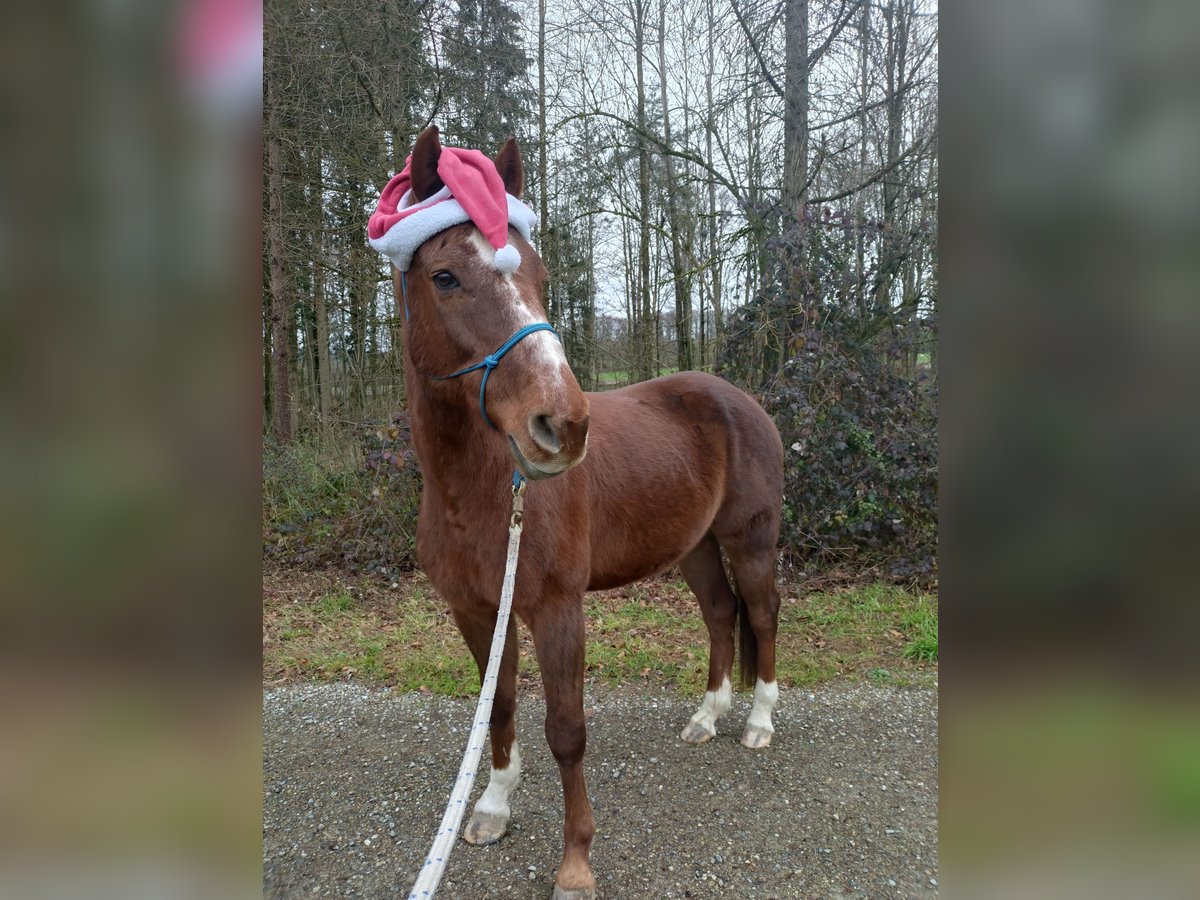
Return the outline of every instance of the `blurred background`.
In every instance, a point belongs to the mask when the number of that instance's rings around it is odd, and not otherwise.
[[[1193,149],[1200,138],[1196,45],[1200,8],[1185,2],[1117,3],[1058,1],[956,5],[942,39],[943,200],[940,223],[943,297],[940,545],[943,599],[941,835],[943,886],[949,896],[1194,896],[1199,888],[1200,726],[1194,644],[1200,613],[1192,578],[1200,472],[1197,462],[1196,340],[1200,321],[1200,186]]]
[[[263,394],[262,8],[238,2],[121,3],[8,4],[0,34],[0,347],[0,717],[0,894],[7,896],[242,896],[261,891],[260,662]],[[942,475],[938,556],[944,601],[942,885],[949,896],[1195,896],[1200,882],[1200,713],[1196,681],[1197,593],[1190,578],[1195,545],[1197,336],[1200,217],[1197,8],[1186,2],[1047,2],[955,5],[940,37],[939,285],[949,302],[938,322]]]
[[[260,891],[258,507],[260,427],[255,346],[259,319],[261,4],[231,0],[6,5],[0,30],[0,253],[2,377],[0,403],[0,896],[250,896]]]

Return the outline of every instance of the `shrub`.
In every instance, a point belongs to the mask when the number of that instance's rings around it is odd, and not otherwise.
[[[265,441],[263,467],[264,555],[287,564],[306,566],[340,565],[354,572],[376,572],[385,576],[415,567],[415,534],[421,482],[406,415],[400,412],[387,426],[366,423],[343,437],[341,445],[330,439],[281,445],[269,438]]]
[[[926,371],[910,377],[901,361],[908,352],[889,336],[864,344],[847,343],[848,333],[829,321],[802,334],[802,347],[762,391],[763,405],[775,420],[785,444],[785,470],[783,544],[800,559],[817,566],[832,564],[882,568],[886,574],[899,578],[929,578],[936,572],[938,468],[936,388]]]
[[[935,576],[937,539],[937,395],[935,374],[928,352],[936,347],[936,263],[933,222],[920,221],[898,232],[873,219],[862,223],[851,210],[807,207],[798,221],[774,207],[761,210],[765,224],[758,292],[728,319],[717,370],[731,381],[753,390],[776,422],[785,445],[785,468],[783,544],[787,553],[810,569],[834,566],[910,579]],[[907,281],[900,275],[923,270],[931,279],[919,288],[915,275]],[[861,240],[878,241],[875,250],[861,255]]]

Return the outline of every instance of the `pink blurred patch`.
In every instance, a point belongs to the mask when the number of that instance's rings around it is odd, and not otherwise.
[[[261,0],[188,0],[182,7],[176,44],[178,68],[189,89],[199,92],[214,105],[228,109],[255,101],[261,96],[263,33],[263,10]]]

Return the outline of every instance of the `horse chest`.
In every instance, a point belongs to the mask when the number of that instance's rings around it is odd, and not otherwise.
[[[507,530],[507,516],[502,509],[483,515],[476,513],[448,514],[442,511],[427,510],[423,507],[418,523],[416,548],[418,561],[438,591],[446,595],[478,594],[485,591],[500,578],[503,569]]]

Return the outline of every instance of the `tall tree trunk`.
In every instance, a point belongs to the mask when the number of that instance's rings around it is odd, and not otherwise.
[[[869,4],[864,2],[861,6],[859,28],[859,86],[860,90],[859,137],[859,170],[857,176],[861,181],[866,178],[867,154],[869,83],[868,65],[870,32]],[[865,264],[866,203],[868,190],[858,190],[855,200],[854,234],[855,242],[855,283],[854,292],[859,318],[865,318],[867,314],[867,294]]]
[[[666,0],[659,0],[659,32],[658,53],[660,92],[663,121],[663,143],[666,151],[663,155],[666,179],[668,215],[671,234],[673,284],[675,301],[677,368],[681,371],[693,368],[692,355],[691,302],[690,278],[691,262],[687,257],[679,208],[678,190],[676,185],[674,159],[670,153],[672,146],[668,94],[666,84],[665,36],[666,30]]]
[[[546,0],[539,0],[538,11],[538,162],[539,226],[544,236],[548,225],[546,102],[545,67],[545,40]]]
[[[587,389],[591,390],[595,388],[597,375],[596,360],[595,308],[596,289],[595,272],[595,253],[594,216],[589,215],[587,221],[587,297],[582,323],[587,366]]]
[[[775,372],[784,355],[782,348],[788,344],[791,319],[797,307],[806,315],[808,298],[813,292],[809,289],[808,256],[808,218],[806,211],[808,168],[809,66],[808,54],[809,20],[808,0],[786,0],[785,25],[784,169],[781,190],[784,235],[789,239],[784,242],[782,257],[786,302],[782,308],[770,312],[764,303],[763,309],[774,328],[763,327],[764,343],[760,378],[764,380]],[[777,343],[772,345],[766,335],[774,333]]]
[[[765,291],[767,278],[766,226],[760,211],[763,205],[762,142],[761,126],[762,115],[753,92],[747,91],[745,95],[745,115],[747,142],[747,197],[750,209],[748,218],[749,230],[749,249],[744,303],[749,304],[755,295]],[[746,57],[750,58],[749,50]]]
[[[328,423],[332,408],[332,381],[333,375],[330,363],[328,310],[325,294],[326,290],[324,257],[325,251],[325,235],[322,227],[317,236],[317,254],[314,263],[314,308],[316,320],[316,336],[319,384],[319,412],[322,426]]]
[[[646,114],[646,97],[644,71],[646,0],[633,0],[637,97],[636,120],[638,131],[637,140],[639,171],[639,231],[638,268],[640,279],[640,314],[636,380],[646,380],[653,377],[655,336],[653,329],[653,311],[650,290],[650,187],[649,154],[646,137],[648,129]]]
[[[349,274],[349,305],[351,340],[351,353],[354,379],[353,392],[356,405],[354,415],[363,415],[366,409],[367,391],[366,385],[369,319],[369,307],[375,287],[374,261],[367,259],[368,249],[364,241],[357,240],[350,243],[348,264]],[[366,204],[366,193],[362,184],[353,179],[347,185],[347,191],[352,199],[353,208],[363,208]]]
[[[882,182],[882,206],[880,251],[874,291],[875,310],[880,315],[890,309],[892,284],[899,267],[900,253],[897,229],[897,203],[903,180],[896,167],[900,152],[904,108],[901,86],[905,83],[909,25],[911,21],[911,0],[890,0],[884,10],[887,39],[887,50],[885,67],[887,128],[886,137],[886,159],[882,162],[890,173]]]
[[[809,93],[808,46],[808,0],[786,0],[785,17],[785,97],[783,127],[784,147],[784,165],[782,189],[782,198],[785,214],[802,221],[807,178]]]
[[[625,258],[626,304],[626,359],[623,368],[626,373],[626,380],[632,382],[637,380],[641,364],[642,342],[641,295],[639,282],[640,272],[640,263],[637,255],[637,250],[631,230],[635,227],[628,217],[622,217],[621,222],[623,254]]]
[[[289,341],[288,356],[293,366],[292,398],[293,406],[293,429],[304,405],[304,398],[309,396],[312,384],[312,372],[307,369],[307,353],[303,353],[300,342],[300,336],[306,329],[306,316],[304,312],[304,285],[294,278],[288,294],[291,299],[290,314],[286,329]],[[295,239],[295,232],[289,231],[285,240],[285,247],[292,247]],[[298,267],[294,264],[285,268],[290,274]],[[290,208],[294,208],[293,204],[285,204]]]
[[[279,131],[277,75],[274,70],[275,56],[268,44],[266,80],[268,171],[268,236],[271,295],[272,373],[274,425],[276,436],[282,442],[291,442],[293,434],[293,416],[290,389],[290,367],[288,326],[292,304],[286,267],[283,210],[284,181],[282,167],[282,150]]]
[[[717,215],[715,179],[710,176],[708,180],[709,243],[708,250],[711,262],[710,298],[713,313],[712,324],[712,338],[717,347],[723,338],[723,326],[721,301],[722,291],[722,264],[720,256],[722,250],[719,240],[720,227]],[[708,64],[706,74],[706,161],[710,172],[714,167],[713,135],[716,127],[713,97],[713,79],[716,65],[715,42],[716,25],[713,8],[713,0],[707,0],[708,26]]]
[[[548,204],[548,177],[546,115],[545,42],[546,8],[546,0],[539,0],[538,9],[538,49],[537,53],[538,71],[538,180],[539,226],[543,247],[549,240]],[[548,319],[557,324],[560,318],[557,306],[553,299],[555,291],[548,291],[547,295],[549,300]],[[550,278],[552,285],[555,279],[555,269],[550,268]]]
[[[264,417],[263,426],[265,431],[273,428],[274,418],[274,408],[272,387],[272,323],[271,314],[273,302],[273,296],[267,283],[263,293],[263,327],[262,331],[263,343],[263,405]],[[270,263],[269,257],[263,271],[268,273],[269,279]]]

